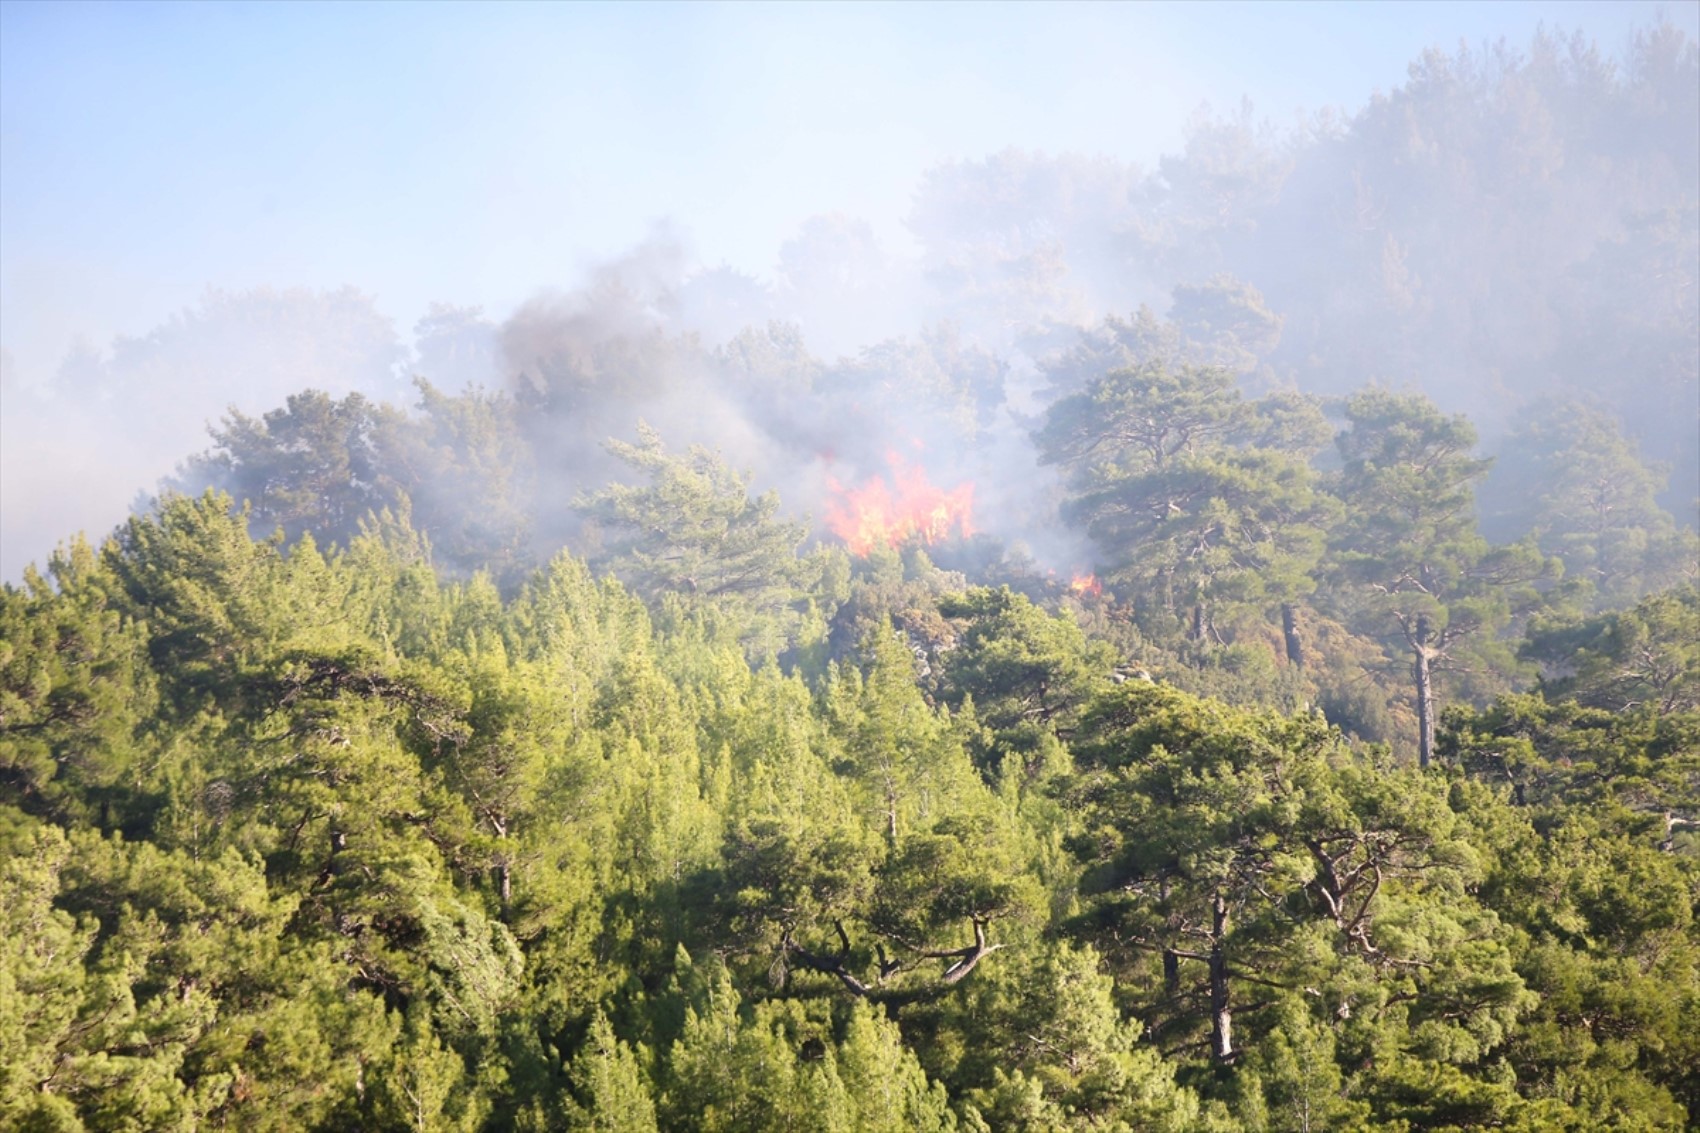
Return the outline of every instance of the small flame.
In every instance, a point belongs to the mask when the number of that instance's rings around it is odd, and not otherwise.
[[[1070,590],[1077,595],[1098,597],[1102,595],[1102,585],[1093,572],[1083,574],[1075,574],[1070,583]]]
[[[928,545],[948,537],[954,527],[962,537],[971,535],[972,483],[964,483],[947,493],[931,484],[920,467],[906,464],[896,453],[889,453],[887,459],[891,466],[890,481],[880,476],[870,477],[861,487],[847,488],[829,478],[829,488],[840,497],[828,504],[826,522],[830,530],[844,540],[853,554],[865,555],[877,546],[896,547],[917,538]]]

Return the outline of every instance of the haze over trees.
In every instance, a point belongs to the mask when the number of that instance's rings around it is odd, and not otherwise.
[[[1700,51],[1665,25],[1613,62],[1582,39],[1543,35],[1524,51],[1425,53],[1400,89],[1282,135],[1242,113],[1197,121],[1186,150],[1146,172],[1111,161],[1011,152],[931,170],[914,204],[922,271],[908,276],[848,217],[807,223],[772,286],[648,249],[572,294],[541,297],[500,324],[444,304],[418,325],[410,351],[358,293],[217,295],[155,334],[68,362],[58,391],[104,429],[134,413],[142,385],[258,367],[272,405],[239,407],[106,539],[72,539],[0,592],[0,1125],[22,1129],[1683,1130],[1700,1110],[1700,440],[1700,223]]]

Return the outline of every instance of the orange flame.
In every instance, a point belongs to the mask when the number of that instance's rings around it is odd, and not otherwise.
[[[826,518],[827,528],[844,540],[853,554],[865,555],[877,546],[895,547],[915,539],[931,544],[947,537],[953,528],[964,538],[972,534],[971,518],[973,486],[969,481],[947,492],[932,485],[921,468],[905,464],[894,452],[887,455],[891,468],[890,482],[880,476],[871,477],[860,487],[846,488],[829,477],[829,488],[840,497],[829,503]]]
[[[1098,597],[1102,595],[1102,585],[1093,573],[1075,574],[1070,583],[1070,590],[1078,595]]]

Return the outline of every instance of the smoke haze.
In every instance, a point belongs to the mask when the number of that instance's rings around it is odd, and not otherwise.
[[[1104,16],[1081,8],[989,12],[954,59],[920,47],[943,11],[718,8],[662,30],[658,11],[589,10],[552,63],[514,9],[450,48],[468,18],[423,17],[418,58],[365,58],[354,45],[380,17],[365,9],[338,23],[212,8],[207,27],[186,30],[187,10],[5,8],[0,354],[0,576],[12,581],[78,529],[98,537],[167,477],[188,488],[219,480],[190,461],[230,410],[255,418],[308,388],[432,414],[432,394],[480,390],[518,420],[530,447],[523,463],[421,477],[423,492],[476,491],[497,475],[524,499],[526,545],[537,554],[577,536],[572,500],[621,473],[601,444],[649,423],[671,447],[709,446],[821,529],[833,488],[888,473],[894,453],[944,488],[973,483],[977,527],[1066,571],[1091,553],[1056,517],[1058,483],[1029,440],[1047,404],[1105,369],[1158,354],[1230,366],[1248,390],[1341,395],[1372,381],[1420,391],[1480,424],[1489,454],[1528,406],[1551,395],[1602,404],[1669,481],[1660,502],[1692,528],[1700,482],[1700,223],[1700,69],[1694,44],[1700,4],[1673,8],[1660,23],[1644,5],[1523,6],[1509,30],[1459,6],[1397,8],[1372,38],[1341,8],[1287,6],[1290,22],[1328,24],[1410,64],[1369,77],[1361,59],[1301,90],[1292,75],[1330,51],[1294,29],[1266,29],[1295,50],[1282,66],[1227,73],[1266,14],[1228,5],[1205,20],[1164,5]],[[173,81],[139,62],[112,63],[114,38],[223,35],[233,53]],[[396,93],[365,85],[424,61],[455,74],[500,66],[504,95],[453,99],[406,79]],[[126,125],[125,80],[152,115],[138,139],[71,154],[49,135],[65,121],[102,138]],[[162,131],[237,158],[195,157],[167,171],[147,140]],[[1075,78],[1044,93],[1018,77],[1022,35],[1032,35],[1033,70]],[[276,55],[244,76],[240,48],[261,32],[283,34]],[[1142,45],[1138,32],[1194,51],[1198,74]],[[270,132],[282,153],[311,156],[310,176],[252,148]],[[1549,9],[1604,30],[1532,32]],[[570,100],[602,80],[603,121]],[[615,74],[622,60],[658,77],[650,92]],[[821,40],[837,34],[846,53],[811,71]],[[435,187],[431,216],[394,173]],[[171,195],[179,183],[207,194],[202,216]],[[289,71],[289,59],[325,68],[322,88]],[[1207,28],[1237,14],[1241,32],[1207,44]],[[710,122],[703,93],[721,115],[744,116],[744,133]],[[437,124],[441,142],[416,141],[413,121]],[[750,70],[703,58],[719,43]],[[207,107],[222,96],[243,102],[246,116]],[[454,150],[487,126],[494,140]]]

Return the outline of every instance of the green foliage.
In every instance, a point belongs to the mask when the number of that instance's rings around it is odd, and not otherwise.
[[[1037,439],[1045,459],[1072,466],[1087,462],[1136,474],[1165,466],[1176,456],[1192,454],[1232,428],[1241,407],[1231,374],[1221,369],[1185,367],[1172,374],[1162,360],[1152,360],[1136,368],[1111,370],[1082,391],[1054,404]]]
[[[1310,463],[1328,430],[1317,402],[1282,392],[1247,404],[1224,371],[1151,362],[1135,369],[1113,371],[1052,406],[1037,440],[1045,459],[1071,466],[1073,493],[1063,513],[1086,530],[1101,554],[1100,570],[1127,601],[1148,646],[1144,662],[1174,668],[1173,680],[1186,687],[1234,699],[1291,706],[1315,699],[1316,687],[1297,671],[1308,665],[1301,624],[1309,615],[1301,610],[1323,573],[1325,548],[1341,517],[1340,503],[1323,489]],[[1266,653],[1292,672],[1277,675],[1260,660]]]
[[[394,444],[401,415],[354,392],[339,401],[318,390],[289,395],[284,406],[255,419],[232,409],[221,428],[213,429],[214,451],[191,461],[177,480],[186,491],[203,485],[217,488],[247,506],[251,530],[263,535],[280,529],[291,543],[310,530],[326,542],[351,540],[364,516],[393,505],[402,486],[389,477],[398,463],[386,449]]]
[[[806,566],[795,554],[807,531],[802,524],[777,519],[778,497],[773,492],[753,499],[748,496],[748,478],[737,474],[704,448],[693,448],[684,456],[668,456],[658,433],[640,425],[638,445],[610,441],[609,451],[649,479],[644,488],[614,484],[577,504],[602,529],[606,564],[637,593],[655,602],[664,594],[678,596],[686,606],[732,611],[745,620],[745,639],[757,657],[787,644],[797,625],[790,606],[801,598],[797,588]]]
[[[137,777],[135,764],[147,744],[137,732],[157,706],[158,683],[148,662],[147,639],[139,626],[112,608],[105,589],[109,579],[86,543],[78,541],[51,561],[51,583],[31,570],[22,589],[0,589],[0,800],[36,813],[68,818],[67,807],[81,820],[109,826],[123,820]]]
[[[1642,462],[1615,418],[1599,409],[1571,402],[1546,401],[1525,412],[1504,446],[1482,492],[1484,531],[1504,541],[1533,533],[1542,551],[1562,559],[1567,577],[1587,580],[1599,604],[1619,605],[1649,591],[1675,585],[1700,555],[1693,546],[1693,533],[1679,534],[1672,519],[1656,502],[1663,478]]]
[[[1382,749],[1355,746],[1316,712],[1242,708],[1133,675],[1074,621],[1008,589],[967,588],[917,555],[876,557],[817,597],[865,633],[815,670],[746,661],[753,611],[660,595],[654,620],[640,599],[565,554],[504,592],[488,574],[443,582],[405,510],[372,516],[345,551],[253,539],[226,498],[167,499],[96,551],[77,544],[0,600],[0,1124],[25,1129],[924,1129],[1680,1128],[1700,1105],[1700,1051],[1685,1022],[1698,1010],[1692,592],[1674,591],[1617,614],[1539,624],[1526,650],[1548,668],[1540,691],[1449,712],[1434,769],[1396,767]],[[1203,646],[1181,671],[1252,701],[1331,687],[1364,643],[1338,622],[1307,615],[1305,667],[1253,642]]]
[[[573,1085],[575,1098],[571,1103],[568,1129],[604,1133],[651,1133],[657,1129],[656,1108],[642,1069],[643,1052],[617,1039],[606,1017],[599,1011],[594,1016],[585,1043],[568,1065],[568,1076]]]
[[[210,489],[228,494],[246,509],[252,531],[263,536],[279,530],[290,543],[309,532],[326,545],[350,546],[372,515],[414,509],[430,532],[443,565],[465,575],[483,568],[510,579],[529,562],[533,471],[530,455],[521,444],[514,399],[473,388],[453,397],[416,378],[420,399],[417,416],[353,393],[339,400],[314,389],[291,395],[283,407],[253,418],[232,409],[221,428],[212,429],[214,448],[190,460],[167,484],[170,490],[190,494]]]
[[[958,627],[953,648],[942,656],[942,690],[946,703],[958,708],[972,701],[977,719],[990,733],[986,750],[977,754],[977,762],[992,772],[1013,756],[1026,776],[1038,775],[1074,729],[1082,705],[1098,689],[1107,684],[1116,657],[1104,643],[1090,642],[1070,618],[1048,616],[1024,597],[1005,589],[976,588],[940,604],[940,611]]]
[[[957,1127],[942,1090],[931,1083],[902,1044],[896,1028],[865,1004],[851,1007],[840,1025],[795,1002],[769,1002],[746,1007],[722,970],[713,970],[694,1003],[687,1009],[683,1031],[668,1053],[669,1087],[662,1101],[665,1128],[732,1131],[801,1128],[854,1132],[901,1128],[943,1133]]]
[[[230,499],[210,492],[201,498],[168,497],[149,515],[132,517],[102,549],[100,557],[112,580],[112,605],[124,616],[147,625],[150,656],[157,672],[170,675],[164,691],[175,708],[187,714],[210,702],[234,697],[255,656],[292,630],[274,601],[282,561],[275,542],[256,543],[248,537],[245,514],[232,512]]]
[[[1681,1021],[1700,1000],[1694,974],[1700,936],[1695,930],[1696,856],[1693,829],[1697,778],[1692,712],[1660,717],[1651,705],[1620,714],[1532,696],[1502,698],[1482,713],[1455,713],[1444,745],[1461,770],[1514,804],[1509,814],[1475,801],[1469,810],[1473,832],[1496,864],[1481,892],[1483,901],[1528,935],[1517,965],[1541,1004],[1508,1044],[1524,1094],[1568,1107],[1584,1125],[1623,1121],[1633,1114],[1639,1128],[1678,1128],[1700,1094],[1691,1029]]]
[[[1700,615],[1700,588],[1686,586],[1650,597],[1633,608],[1575,623],[1543,625],[1531,635],[1523,651],[1551,674],[1542,684],[1550,700],[1573,697],[1585,706],[1626,713],[1646,708],[1661,716],[1700,711]]]
[[[1361,765],[1317,719],[1240,715],[1156,686],[1130,684],[1092,707],[1078,751],[1089,769],[1075,788],[1086,810],[1086,825],[1074,844],[1087,866],[1082,893],[1090,899],[1081,927],[1103,943],[1159,1045],[1177,1053],[1205,1043],[1219,1067],[1244,1062],[1259,1091],[1243,1084],[1238,1109],[1279,1129],[1297,1112],[1349,1114],[1332,1087],[1354,1066],[1359,1089],[1374,1096],[1389,1069],[1424,1062],[1467,1067],[1469,1089],[1489,1088],[1495,1051],[1537,1001],[1514,968],[1511,935],[1495,915],[1463,899],[1481,869],[1436,779],[1416,773]],[[1254,1035],[1241,1059],[1242,1026]]]
[[[1530,546],[1490,547],[1475,529],[1471,484],[1490,464],[1470,456],[1476,432],[1462,416],[1445,417],[1428,399],[1372,388],[1349,399],[1344,408],[1348,426],[1336,440],[1344,464],[1334,487],[1347,508],[1347,521],[1336,535],[1335,550],[1342,581],[1333,598],[1348,619],[1362,622],[1394,652],[1410,657],[1414,679],[1419,758],[1424,765],[1432,758],[1436,717],[1433,679],[1452,670],[1504,673],[1512,666],[1501,634],[1515,618],[1536,608],[1541,600],[1537,584],[1552,579],[1555,567]]]

